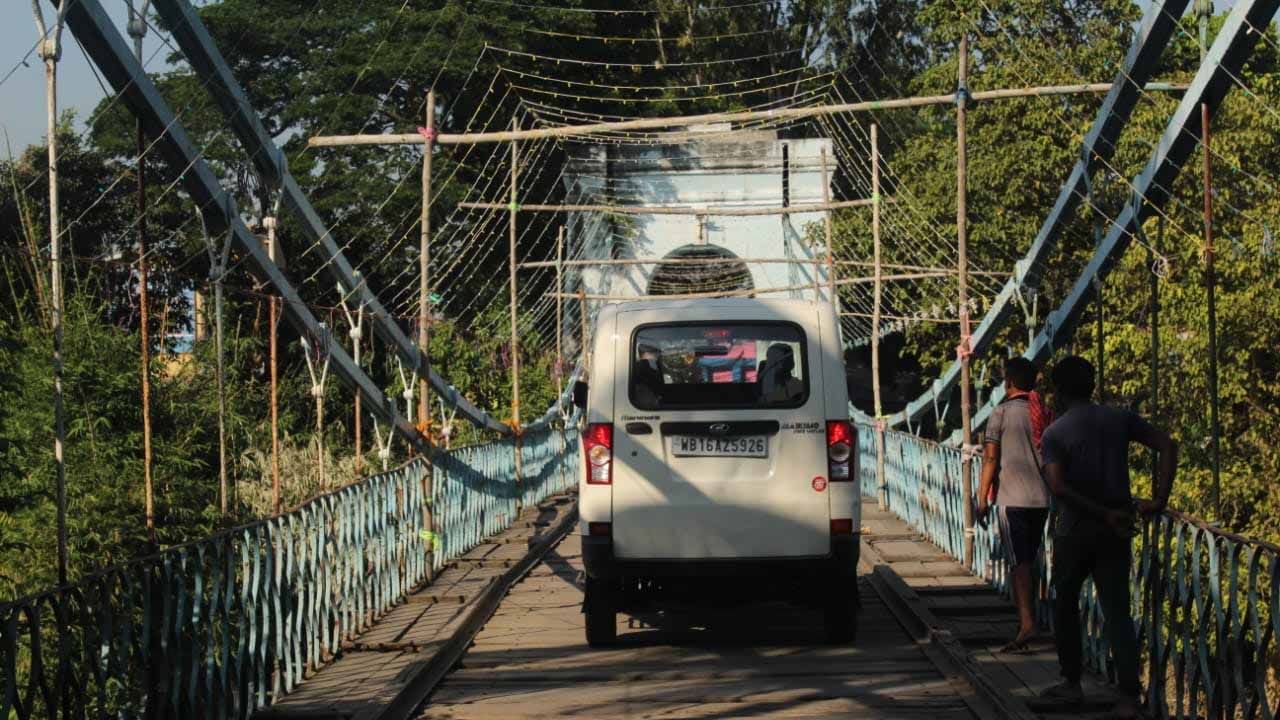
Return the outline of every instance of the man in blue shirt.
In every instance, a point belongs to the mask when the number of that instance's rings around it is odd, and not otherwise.
[[[1063,414],[1043,433],[1042,456],[1046,480],[1059,505],[1053,544],[1053,583],[1056,593],[1054,616],[1058,653],[1064,682],[1045,691],[1042,698],[1077,704],[1083,699],[1080,683],[1082,663],[1080,592],[1086,578],[1093,578],[1115,664],[1117,683],[1123,697],[1114,710],[1116,718],[1138,717],[1138,646],[1130,609],[1131,540],[1138,530],[1136,513],[1148,517],[1164,511],[1175,475],[1177,447],[1168,434],[1129,410],[1092,403],[1095,369],[1086,359],[1072,355],[1057,363],[1051,377]],[[1134,503],[1130,487],[1128,449],[1134,441],[1159,453],[1159,471],[1153,499]]]

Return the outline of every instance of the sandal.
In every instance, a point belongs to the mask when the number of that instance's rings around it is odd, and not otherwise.
[[[1010,654],[1024,654],[1030,651],[1029,643],[1031,638],[1021,639],[1023,638],[1017,638],[1007,643],[998,650],[999,653]]]
[[[1037,638],[1033,630],[1026,634],[1020,633],[1012,640],[1000,648],[998,652],[1012,654],[1020,654],[1030,652],[1030,643]]]

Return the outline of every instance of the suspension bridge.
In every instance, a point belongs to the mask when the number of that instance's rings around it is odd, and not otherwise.
[[[1161,80],[1161,59],[1180,33],[1187,0],[1152,0],[1102,83],[1047,85],[1016,76],[1016,88],[971,89],[966,29],[959,40],[954,90],[933,95],[864,99],[835,72],[779,70],[728,83],[625,85],[612,74],[635,63],[548,56],[488,45],[500,68],[492,78],[466,76],[469,118],[426,91],[417,115],[389,133],[331,123],[304,144],[339,167],[343,153],[391,153],[399,189],[421,187],[420,212],[387,222],[404,232],[382,239],[340,234],[290,171],[296,164],[257,109],[195,7],[186,0],[151,0],[121,29],[99,0],[68,0],[36,9],[49,88],[51,235],[61,585],[0,604],[0,717],[520,717],[572,715],[682,717],[1051,717],[1034,697],[1057,673],[1048,644],[1022,657],[993,652],[1012,626],[1006,562],[996,530],[975,522],[973,507],[981,461],[973,436],[1004,395],[972,377],[974,364],[1001,352],[999,337],[1021,322],[1024,355],[1042,365],[1081,334],[1106,280],[1136,244],[1148,252],[1156,284],[1165,258],[1148,229],[1170,221],[1174,180],[1203,156],[1215,495],[1219,444],[1210,170],[1212,121],[1230,93],[1255,98],[1243,70],[1258,46],[1273,46],[1277,0],[1235,0],[1187,83]],[[836,306],[847,357],[868,353],[870,398],[848,408],[857,430],[863,511],[859,639],[848,646],[825,645],[809,614],[785,605],[704,615],[620,615],[618,647],[592,651],[582,638],[582,565],[575,504],[581,419],[570,400],[601,306],[642,298],[793,297]],[[363,420],[372,422],[381,466],[342,487],[324,486],[323,449],[317,455],[323,492],[291,510],[282,503],[277,462],[270,516],[73,578],[68,576],[62,436],[60,253],[55,85],[64,25],[139,130],[139,153],[178,170],[173,186],[207,240],[222,396],[223,291],[245,277],[270,298],[273,436],[277,312],[302,339],[321,442],[330,372],[353,397],[357,449]],[[1145,702],[1154,717],[1276,717],[1280,659],[1280,548],[1172,510],[1145,522],[1134,545],[1133,614],[1143,648]],[[1097,99],[1093,120],[1051,112],[1075,152],[1036,234],[1007,255],[970,248],[966,135],[970,105],[1022,98],[1054,102],[1084,95]],[[880,146],[902,130],[891,110],[954,112],[956,131],[955,227],[942,224]],[[141,52],[149,30],[190,68],[255,179],[250,208],[187,128],[191,110],[166,97]],[[512,414],[501,418],[448,376],[449,357],[429,357],[433,332],[445,315],[466,319],[473,333],[502,339]],[[881,386],[881,345],[922,325],[955,352],[913,398]],[[1082,602],[1097,708],[1104,709],[1110,660],[1093,594]],[[1119,170],[1143,104],[1162,108],[1155,136],[1139,141],[1142,168],[1130,178]],[[543,357],[554,386],[549,407],[521,403],[522,363]],[[639,113],[646,103],[739,96],[743,109],[710,113]],[[1066,227],[1083,212],[1092,227],[1087,258],[1063,267]],[[376,258],[407,257],[398,276],[371,281]],[[375,342],[394,369],[391,388],[367,361]],[[601,81],[585,83],[558,76],[556,66],[585,64]],[[638,111],[629,117],[591,110],[604,95]],[[222,429],[221,510],[233,501]],[[149,528],[155,523],[149,464],[145,498]],[[457,446],[457,422],[482,441]],[[680,67],[659,42],[659,69]],[[463,181],[459,155],[481,170]],[[993,12],[987,32],[1011,32]]]

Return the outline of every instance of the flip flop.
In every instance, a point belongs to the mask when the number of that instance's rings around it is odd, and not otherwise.
[[[1016,638],[1000,648],[998,652],[1008,654],[1022,654],[1030,651],[1029,642],[1030,638],[1021,640]]]

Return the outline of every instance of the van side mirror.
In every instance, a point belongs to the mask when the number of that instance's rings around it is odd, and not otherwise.
[[[583,381],[575,381],[572,391],[572,404],[579,408],[585,410],[587,406],[588,384]]]

